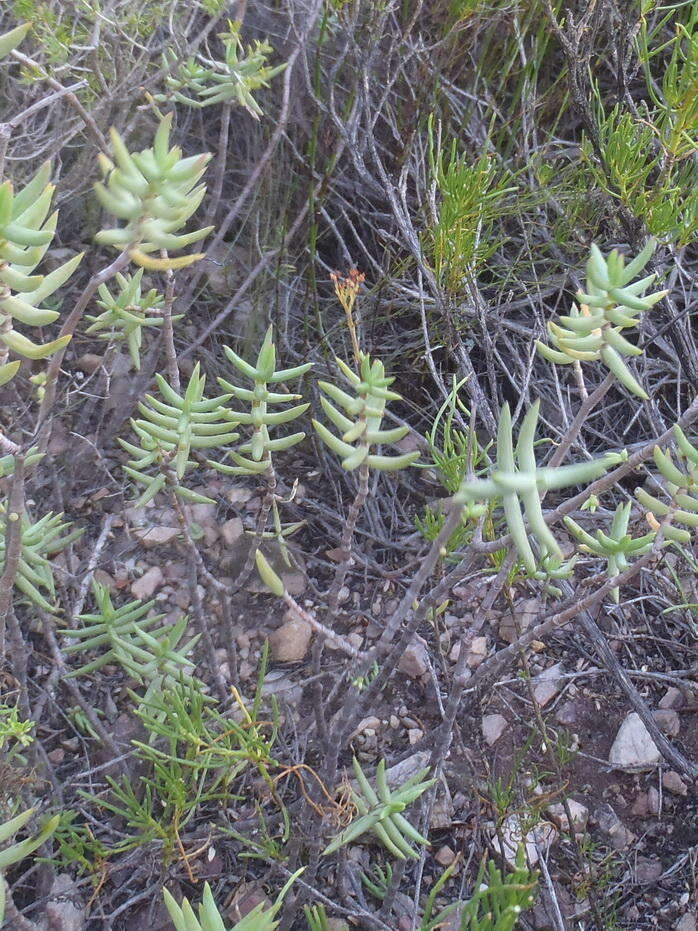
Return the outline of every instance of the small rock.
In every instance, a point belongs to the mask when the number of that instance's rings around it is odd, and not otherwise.
[[[499,628],[499,635],[501,639],[509,643],[515,642],[519,635],[519,631],[523,633],[530,627],[539,612],[541,607],[540,602],[536,599],[527,599],[514,606],[514,617],[510,614],[505,615],[502,619]]]
[[[658,815],[660,811],[660,798],[658,790],[653,786],[648,789],[647,795],[648,813],[653,815]]]
[[[421,729],[417,728],[411,728],[413,729],[408,729],[407,733],[409,744],[412,746],[418,743],[424,737],[424,733]]]
[[[472,669],[477,668],[485,660],[488,650],[487,641],[487,637],[483,636],[473,638],[468,654],[467,665]]]
[[[305,658],[312,636],[312,628],[307,622],[299,618],[295,618],[286,622],[271,634],[269,639],[273,658],[279,662],[297,662]]]
[[[641,792],[638,796],[633,804],[631,811],[632,814],[637,817],[645,817],[649,812],[648,794],[645,792]]]
[[[381,726],[381,720],[375,716],[368,716],[360,722],[354,732],[355,735],[371,730],[374,734]]]
[[[679,735],[680,729],[680,718],[678,714],[675,710],[667,709],[663,709],[653,712],[653,716],[663,733],[669,736],[675,737]]]
[[[635,840],[635,836],[620,820],[613,808],[609,804],[605,803],[596,810],[595,817],[600,831],[607,836],[608,836],[614,849],[619,851],[627,847]]]
[[[663,868],[660,861],[644,857],[639,857],[635,864],[635,880],[639,883],[652,883],[656,882],[663,872]]]
[[[92,353],[86,353],[79,357],[76,363],[78,369],[87,374],[92,374],[99,369],[104,359],[100,356]]]
[[[508,725],[506,718],[500,714],[489,714],[483,716],[481,725],[483,736],[488,745],[491,746],[498,740]]]
[[[131,584],[131,593],[137,598],[141,600],[146,600],[152,597],[165,581],[161,569],[157,566],[152,566],[142,576]]]
[[[233,517],[224,523],[220,528],[221,535],[226,545],[231,546],[244,534],[244,526],[240,517]]]
[[[682,693],[678,688],[671,686],[667,690],[663,697],[659,700],[658,707],[661,709],[676,709],[681,707],[684,703],[684,698]]]
[[[567,726],[571,726],[579,723],[583,712],[583,706],[578,700],[570,699],[559,705],[555,712],[555,720],[560,724]]]
[[[418,751],[405,759],[386,769],[385,775],[388,786],[392,789],[397,788],[420,771],[429,765],[430,751]]]
[[[444,845],[436,852],[434,859],[440,864],[445,867],[449,866],[455,860],[456,854],[448,845]]]
[[[538,862],[540,856],[539,851],[543,853],[557,840],[557,830],[551,822],[541,821],[524,836],[519,815],[513,814],[506,818],[501,828],[501,836],[503,844],[503,851],[499,836],[495,834],[492,839],[492,845],[498,853],[502,853],[509,864],[513,866],[515,864],[518,848],[522,842],[525,843],[527,858],[532,867]]]
[[[669,792],[676,795],[685,796],[687,795],[688,788],[677,772],[673,771],[668,771],[663,774],[662,781],[663,787]]]
[[[86,910],[75,882],[69,875],[62,873],[55,876],[49,895],[49,900],[46,905],[46,914],[49,928],[59,931],[84,931],[86,920]]]
[[[560,677],[562,670],[562,665],[558,663],[546,669],[535,678],[534,683],[534,696],[541,708],[545,707],[558,693],[560,688]]]
[[[640,772],[652,770],[661,760],[661,755],[645,726],[636,712],[631,712],[622,723],[611,748],[609,755],[609,761],[614,768],[629,772]]]
[[[588,808],[581,803],[573,799],[568,799],[567,803],[572,819],[572,826],[575,833],[583,833],[586,827],[589,814]],[[547,813],[555,824],[562,830],[569,830],[568,818],[565,806],[561,803],[548,806]]]
[[[171,526],[157,526],[155,527],[139,527],[132,530],[133,536],[146,547],[151,547],[159,545],[164,545],[172,542],[179,536],[180,532],[179,528]]]
[[[400,660],[399,665],[399,669],[411,678],[420,678],[427,674],[428,670],[427,653],[427,647],[425,641],[420,637],[416,637],[408,646]]]
[[[695,915],[690,913],[687,913],[681,917],[675,926],[675,931],[697,931],[698,926],[698,922]]]
[[[439,785],[438,793],[431,811],[429,826],[431,830],[443,830],[451,828],[454,815],[454,809],[451,794],[444,780]]]

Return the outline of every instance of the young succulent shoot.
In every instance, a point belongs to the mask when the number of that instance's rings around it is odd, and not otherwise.
[[[67,345],[71,337],[66,336],[38,345],[15,327],[19,324],[23,327],[43,327],[52,323],[60,316],[58,311],[40,305],[68,280],[82,259],[84,253],[79,253],[47,275],[32,275],[50,247],[55,234],[58,212],[54,211],[49,215],[54,188],[49,182],[52,165],[46,161],[21,191],[15,193],[12,182],[7,180],[0,187],[0,386],[8,382],[19,370],[20,361],[8,361],[10,351],[26,359],[36,360],[45,358]]]
[[[21,518],[21,545],[18,570],[14,579],[14,585],[31,603],[42,610],[53,613],[59,609],[53,601],[55,597],[55,586],[52,566],[50,559],[82,535],[83,529],[73,530],[65,533],[71,526],[69,522],[63,521],[63,515],[49,512],[33,524],[26,514]],[[0,505],[0,576],[4,570],[5,558],[7,513],[4,505]]]
[[[163,888],[163,895],[168,913],[177,931],[227,931],[227,927],[213,897],[209,884],[206,881],[202,899],[198,907],[198,917],[188,900],[183,898],[181,907],[167,889]],[[268,906],[266,902],[260,902],[238,922],[231,927],[228,931],[276,931],[280,923],[276,916],[281,909],[285,897],[289,889],[305,868],[300,868],[288,880],[281,890],[274,903]]]
[[[114,162],[101,153],[98,160],[106,183],[97,183],[94,190],[102,206],[117,218],[126,221],[124,226],[100,231],[95,237],[99,243],[127,251],[136,264],[147,269],[159,271],[181,268],[190,265],[203,257],[203,253],[184,255],[174,258],[168,255],[155,258],[150,253],[170,252],[184,248],[203,239],[214,227],[209,227],[188,233],[179,232],[201,204],[206,186],[199,183],[211,155],[205,154],[183,158],[180,147],[169,148],[172,113],[162,119],[155,135],[152,148],[131,154],[117,131],[113,127],[110,133]]]
[[[167,103],[172,100],[190,107],[199,108],[203,105],[195,96],[202,93],[210,83],[212,71],[200,64],[192,57],[180,62],[174,50],[166,50],[162,60],[164,68],[167,72],[165,78],[166,92],[154,95],[153,99],[158,103]]]
[[[198,91],[202,106],[208,106],[219,103],[233,103],[244,108],[257,120],[263,112],[252,92],[269,86],[270,80],[284,70],[287,65],[270,66],[265,63],[274,50],[267,41],[256,41],[245,50],[240,35],[240,24],[229,21],[229,32],[220,34],[223,40],[225,52],[223,61],[205,61],[211,68],[207,76],[210,85]]]
[[[98,315],[85,315],[91,325],[85,330],[86,334],[94,334],[100,339],[126,342],[135,369],[140,371],[140,352],[142,345],[142,330],[148,327],[162,327],[164,320],[160,309],[164,304],[164,297],[155,289],[151,289],[144,295],[141,290],[143,270],[141,267],[133,276],[116,273],[116,283],[119,289],[114,296],[105,282],[99,286],[100,299],[97,303],[104,311]],[[183,314],[172,317],[173,322],[182,318]]]
[[[659,530],[659,520],[670,515],[670,520],[663,524],[663,534],[666,539],[687,546],[691,540],[691,532],[698,528],[698,449],[686,436],[678,424],[673,427],[676,449],[677,465],[670,449],[663,450],[657,445],[654,450],[654,460],[661,478],[653,477],[653,482],[669,499],[668,503],[651,494],[643,488],[638,488],[635,492],[637,499],[646,512],[646,519],[654,530]],[[677,522],[685,527],[676,527]]]
[[[242,388],[219,376],[218,383],[227,393],[227,398],[232,396],[250,406],[247,412],[231,412],[235,422],[251,428],[251,436],[238,450],[227,453],[234,465],[221,462],[209,462],[211,466],[225,473],[239,475],[257,475],[266,472],[271,465],[272,453],[290,448],[303,440],[305,432],[298,432],[271,440],[269,429],[297,420],[310,406],[306,403],[293,406],[284,410],[273,411],[269,408],[301,399],[302,395],[270,391],[269,386],[298,379],[312,367],[312,363],[307,363],[288,369],[276,370],[276,349],[272,339],[272,326],[267,331],[255,365],[249,364],[228,347],[223,348],[228,359],[242,375],[253,383],[253,388]]]
[[[587,291],[577,293],[579,307],[573,307],[569,316],[560,316],[560,323],[549,322],[548,330],[554,349],[539,341],[536,343],[539,353],[554,364],[569,364],[578,361],[602,361],[623,386],[638,397],[647,399],[647,394],[625,363],[624,357],[641,355],[643,350],[632,344],[623,336],[621,331],[638,326],[640,316],[666,295],[667,291],[645,294],[656,276],[652,274],[637,281],[632,281],[644,268],[655,249],[656,242],[651,238],[638,256],[626,265],[623,255],[614,249],[605,259],[596,245],[592,244],[587,267]]]
[[[618,505],[608,535],[599,529],[593,537],[568,516],[564,518],[565,525],[580,543],[580,551],[606,559],[608,579],[613,579],[629,567],[632,560],[646,553],[651,549],[656,535],[655,531],[634,539],[627,531],[633,502],[629,501]],[[619,604],[619,588],[614,588],[611,593],[614,603]]]
[[[182,643],[187,631],[188,619],[185,615],[175,623],[159,626],[165,614],[150,614],[155,602],[130,602],[119,608],[114,607],[108,589],[93,580],[93,596],[98,612],[79,616],[83,627],[64,630],[63,634],[74,641],[65,650],[67,655],[97,652],[96,658],[67,674],[66,678],[92,674],[107,664],[119,664],[128,676],[147,689],[143,696],[134,696],[142,707],[147,704],[164,689],[177,684],[184,678],[191,683],[195,663],[188,658],[200,638],[199,634]]]
[[[503,405],[500,416],[497,439],[497,458],[488,477],[465,480],[455,497],[456,501],[464,505],[470,502],[480,502],[501,497],[507,526],[518,553],[529,575],[535,578],[539,570],[529,539],[522,511],[523,505],[530,533],[538,545],[547,576],[562,565],[563,553],[544,519],[541,502],[541,492],[584,484],[599,477],[624,458],[622,454],[612,453],[591,461],[555,467],[538,467],[534,447],[540,402],[536,401],[523,418],[515,451],[513,443],[511,416],[508,404]]]
[[[26,36],[32,25],[31,21],[20,25],[0,36],[0,59],[3,59],[19,46]]]
[[[560,588],[551,583],[555,580],[568,579],[572,576],[576,562],[579,560],[577,554],[570,559],[561,562],[558,555],[545,554],[540,561],[540,567],[530,577],[536,581],[542,582],[545,592],[557,598],[562,596],[563,592]]]
[[[191,458],[192,450],[221,449],[238,439],[239,435],[232,429],[235,425],[234,415],[223,405],[231,398],[229,394],[209,399],[204,398],[205,379],[196,363],[185,392],[181,396],[159,373],[155,376],[163,401],[152,395],[145,395],[145,402],[138,403],[141,418],[130,421],[140,443],[140,447],[121,439],[122,447],[133,456],[124,470],[136,483],[146,487],[138,502],[141,507],[167,485],[182,499],[197,503],[211,503],[211,499],[183,487],[181,481],[189,470],[197,467],[198,463]],[[156,470],[154,476],[150,471],[153,466]]]
[[[40,831],[36,834],[9,846],[3,846],[32,819],[35,813],[35,809],[31,808],[22,812],[11,819],[0,824],[0,843],[4,849],[0,850],[0,927],[4,926],[6,898],[4,873],[10,868],[24,859],[45,843],[58,827],[60,816],[56,815],[46,820]],[[4,37],[0,37],[0,45]]]
[[[394,456],[371,453],[372,448],[378,445],[397,443],[410,431],[407,426],[382,430],[381,425],[388,401],[402,399],[398,393],[388,390],[395,378],[386,377],[383,363],[379,360],[371,360],[369,354],[361,352],[359,356],[359,375],[340,359],[335,359],[339,369],[352,390],[352,395],[332,383],[320,381],[319,386],[334,402],[344,409],[344,414],[326,398],[321,396],[321,404],[329,420],[340,433],[339,437],[318,420],[313,420],[313,424],[322,441],[342,459],[342,467],[351,472],[366,462],[369,468],[385,471],[398,471],[412,464],[420,456],[417,451]]]
[[[419,859],[419,854],[409,841],[419,845],[429,845],[429,841],[418,832],[401,813],[424,792],[434,784],[435,779],[426,779],[430,768],[421,770],[403,784],[399,789],[391,790],[388,785],[385,772],[385,759],[380,761],[376,770],[376,789],[372,787],[355,757],[353,767],[359,791],[352,790],[352,798],[360,817],[338,834],[324,850],[322,855],[329,855],[343,846],[356,840],[367,832],[372,832],[388,851],[399,859]]]

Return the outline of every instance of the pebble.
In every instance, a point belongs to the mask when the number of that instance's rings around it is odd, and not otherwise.
[[[562,671],[562,665],[558,663],[544,670],[535,680],[534,689],[534,696],[541,708],[545,707],[558,693],[560,689],[560,678]]]
[[[652,770],[661,760],[661,755],[645,726],[636,712],[630,712],[621,725],[609,753],[609,761],[614,768],[629,772],[640,772]]]
[[[416,637],[408,646],[400,660],[399,665],[399,669],[411,678],[417,679],[422,677],[428,673],[427,650],[425,641],[420,637]]]
[[[664,773],[662,779],[662,785],[667,791],[675,795],[686,796],[688,791],[688,787],[677,772],[671,770]]]
[[[451,865],[455,859],[456,855],[454,851],[447,845],[443,845],[436,853],[434,859],[440,864],[445,867]]]
[[[541,857],[539,851],[544,854],[551,845],[557,840],[558,832],[553,824],[542,820],[523,836],[520,816],[516,813],[507,817],[501,826],[501,837],[503,844],[503,851],[499,836],[495,834],[492,838],[492,845],[498,853],[502,853],[509,864],[513,866],[516,860],[518,849],[523,840],[525,845],[528,862],[533,867]]]
[[[678,714],[675,710],[667,709],[663,709],[652,713],[658,725],[664,734],[674,737],[678,736],[680,731],[680,718]]]
[[[659,701],[658,706],[661,709],[673,709],[680,708],[684,702],[683,693],[677,688],[672,686],[667,689],[664,695]]]
[[[269,639],[273,659],[279,662],[296,662],[302,660],[306,655],[312,636],[312,628],[308,623],[300,618],[295,618],[286,622],[271,634]]]
[[[568,799],[567,802],[571,816],[573,829],[576,834],[583,833],[586,827],[589,815],[589,811],[587,807],[574,799]],[[568,818],[565,807],[561,802],[547,807],[547,813],[555,824],[562,830],[569,830]]]
[[[481,725],[483,736],[487,744],[491,746],[499,739],[508,725],[506,718],[500,714],[492,714],[484,715],[482,719]]]
[[[133,582],[131,586],[131,593],[137,598],[141,600],[146,600],[152,597],[155,593],[165,581],[162,571],[158,566],[152,566],[141,577]]]
[[[698,927],[698,921],[695,915],[690,913],[687,913],[681,917],[675,926],[675,931],[695,931]]]

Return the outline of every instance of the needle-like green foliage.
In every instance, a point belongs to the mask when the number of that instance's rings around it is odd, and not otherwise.
[[[83,253],[77,255],[45,276],[32,274],[50,247],[55,234],[58,212],[54,211],[49,215],[55,186],[49,183],[52,165],[46,161],[31,180],[16,194],[10,180],[0,185],[0,386],[10,380],[19,369],[20,361],[6,362],[10,351],[28,359],[43,359],[67,345],[71,337],[67,336],[42,344],[37,344],[15,328],[17,324],[29,327],[41,327],[49,325],[59,317],[58,311],[39,306],[66,282],[82,259]]]
[[[249,412],[231,412],[236,423],[251,427],[251,438],[240,446],[238,451],[231,451],[228,455],[235,465],[216,462],[209,462],[213,467],[228,474],[245,475],[261,474],[267,470],[271,462],[272,453],[289,448],[304,440],[305,432],[298,432],[274,439],[270,439],[269,428],[289,423],[299,418],[309,406],[306,402],[277,412],[270,411],[270,407],[301,399],[302,395],[270,391],[269,386],[298,379],[312,367],[312,363],[305,363],[289,369],[276,370],[276,349],[272,339],[272,327],[267,331],[255,365],[249,364],[228,347],[223,348],[228,359],[242,375],[253,383],[252,389],[239,387],[223,378],[218,378],[219,385],[231,396],[249,405]]]
[[[612,579],[628,568],[632,559],[642,555],[651,549],[656,535],[655,531],[634,539],[627,531],[633,502],[629,501],[618,505],[608,535],[600,529],[596,530],[595,536],[590,535],[569,516],[565,517],[564,521],[567,527],[581,544],[580,549],[584,552],[607,560],[607,576]],[[615,604],[619,603],[619,588],[614,588],[611,593]]]
[[[126,341],[135,370],[140,370],[140,350],[142,346],[142,330],[148,327],[162,327],[163,317],[160,309],[164,303],[164,297],[155,289],[151,289],[144,295],[140,289],[144,270],[140,268],[133,276],[117,273],[116,280],[119,289],[114,296],[105,282],[99,286],[100,299],[97,303],[104,311],[98,315],[85,315],[91,324],[86,330],[86,334],[96,334],[99,339]],[[181,319],[183,315],[176,315],[171,318],[173,322]]]
[[[119,443],[134,457],[123,469],[134,481],[147,488],[139,500],[139,505],[146,503],[169,483],[176,494],[186,500],[202,503],[211,500],[180,485],[187,471],[197,467],[198,463],[191,458],[192,450],[219,449],[237,440],[239,435],[233,429],[236,417],[224,405],[231,398],[228,394],[209,399],[204,399],[205,379],[196,363],[185,392],[181,395],[160,375],[155,376],[163,401],[152,395],[146,395],[146,402],[139,403],[140,418],[130,421],[140,443],[140,447],[123,440]],[[151,470],[154,465],[156,470],[154,475]]]
[[[358,786],[358,791],[352,789],[352,798],[360,816],[336,836],[325,849],[322,855],[329,855],[343,846],[356,840],[367,832],[372,832],[388,851],[399,859],[411,858],[417,860],[420,856],[410,842],[427,846],[430,842],[418,832],[401,813],[434,783],[435,779],[426,779],[430,768],[419,771],[396,790],[389,789],[385,773],[385,759],[380,761],[376,770],[376,789],[372,787],[355,757],[353,767]]]
[[[22,517],[21,547],[18,571],[14,580],[14,586],[32,603],[41,609],[51,613],[58,610],[56,604],[48,600],[55,598],[55,586],[51,558],[81,536],[84,531],[79,529],[64,533],[71,526],[69,522],[63,521],[63,515],[49,512],[33,524],[26,514]],[[0,576],[4,568],[5,557],[7,512],[5,505],[0,505]]]
[[[379,360],[371,361],[369,354],[360,353],[359,375],[341,360],[336,358],[337,365],[352,391],[351,395],[331,382],[319,381],[319,387],[347,413],[342,413],[325,396],[320,398],[323,409],[333,425],[340,433],[339,438],[319,421],[313,419],[313,424],[322,441],[334,452],[341,457],[343,469],[351,471],[366,463],[370,468],[387,471],[396,471],[411,465],[419,456],[417,451],[395,456],[389,456],[372,453],[371,448],[380,444],[392,444],[403,438],[410,431],[407,426],[383,430],[381,426],[387,402],[402,399],[398,393],[388,390],[395,378],[386,377],[383,363]]]
[[[56,815],[46,821],[38,833],[22,841],[13,844],[0,850],[0,926],[4,926],[6,892],[4,874],[7,869],[22,861],[45,842],[55,832],[61,816]],[[7,821],[0,824],[0,845],[4,845],[8,841],[30,821],[36,811],[33,807],[24,811]],[[0,37],[0,44],[4,37]]]
[[[664,523],[663,532],[665,538],[685,545],[689,544],[691,539],[690,531],[698,528],[698,448],[690,442],[681,428],[675,424],[674,434],[678,464],[674,462],[671,450],[663,450],[657,446],[654,450],[654,462],[661,476],[653,478],[653,484],[670,499],[668,503],[649,493],[643,488],[638,488],[635,493],[640,504],[646,509],[648,520],[655,530],[658,524],[657,518],[664,518],[671,514],[671,522]],[[683,524],[688,530],[674,526],[674,523]]]
[[[198,907],[198,917],[188,899],[184,898],[180,907],[167,889],[163,889],[165,904],[176,931],[275,931],[281,922],[275,917],[281,909],[284,897],[293,883],[303,871],[302,867],[290,877],[271,906],[267,906],[264,902],[259,902],[243,919],[231,926],[227,926],[214,900],[209,884],[205,883],[203,897]]]
[[[165,270],[185,267],[202,258],[203,254],[191,254],[173,258],[166,256],[155,258],[150,253],[182,249],[204,238],[214,227],[209,227],[188,233],[179,232],[198,208],[205,193],[205,185],[198,183],[205,171],[210,155],[204,154],[182,158],[181,148],[169,146],[172,117],[171,112],[160,122],[152,147],[136,153],[130,153],[117,131],[113,127],[110,133],[114,162],[100,152],[99,161],[106,183],[96,183],[95,190],[99,201],[107,211],[126,222],[124,226],[100,231],[96,237],[97,242],[128,250],[132,260],[141,267],[154,270]]]
[[[650,239],[639,255],[626,266],[624,257],[615,249],[605,259],[597,246],[593,244],[587,266],[587,291],[577,293],[579,307],[573,307],[569,316],[560,317],[561,325],[551,322],[547,326],[554,350],[537,340],[536,346],[541,355],[553,363],[568,364],[578,361],[602,361],[623,385],[636,396],[646,399],[648,396],[624,362],[622,357],[642,355],[642,350],[630,343],[622,334],[621,330],[637,326],[641,314],[649,309],[666,295],[666,291],[644,294],[657,276],[653,274],[634,282],[634,278],[640,273],[650,259],[656,244]]]
[[[463,503],[501,497],[507,525],[518,552],[529,574],[535,578],[539,570],[529,540],[522,512],[523,505],[531,534],[539,546],[542,558],[551,557],[561,561],[563,553],[544,519],[541,503],[541,492],[580,485],[599,477],[622,458],[621,454],[610,453],[596,460],[557,467],[538,467],[534,448],[540,401],[536,401],[523,419],[515,451],[513,443],[511,416],[508,404],[503,405],[498,426],[497,447],[497,460],[488,477],[463,481],[455,499]],[[553,570],[556,564],[548,559],[546,572]]]

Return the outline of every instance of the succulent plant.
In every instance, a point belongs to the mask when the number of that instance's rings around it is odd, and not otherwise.
[[[139,500],[140,506],[150,500],[170,482],[174,492],[183,499],[200,503],[210,503],[211,499],[189,490],[178,484],[188,470],[197,467],[198,463],[190,458],[192,451],[224,447],[238,439],[239,434],[234,431],[235,416],[224,406],[231,394],[204,399],[205,378],[196,363],[184,394],[180,395],[160,374],[155,376],[163,401],[152,395],[145,395],[145,402],[139,402],[140,418],[130,421],[140,443],[140,447],[121,439],[120,444],[134,457],[123,470],[135,481],[147,488]],[[154,465],[156,469],[154,476],[149,470]]]
[[[55,598],[55,586],[50,558],[65,548],[83,534],[84,530],[78,529],[65,533],[71,525],[63,519],[63,515],[49,512],[33,524],[26,514],[21,518],[21,549],[18,570],[14,580],[15,587],[28,598],[30,602],[41,609],[51,613],[57,610],[57,606],[48,600],[42,591],[47,593],[50,598]],[[0,576],[4,570],[5,557],[7,512],[5,505],[0,505]]]
[[[642,355],[642,350],[631,343],[621,334],[622,330],[637,326],[641,314],[649,309],[666,295],[666,291],[644,294],[656,277],[654,273],[635,282],[631,281],[643,270],[657,245],[651,238],[639,255],[626,266],[623,255],[614,249],[605,259],[596,245],[592,244],[587,267],[587,292],[578,292],[579,307],[573,307],[569,316],[560,316],[560,325],[553,322],[548,323],[548,330],[554,350],[537,340],[536,346],[541,355],[554,363],[567,364],[577,361],[591,361],[602,360],[619,381],[634,394],[644,399],[648,397],[623,360],[624,356]]]
[[[141,291],[141,284],[144,270],[140,267],[133,276],[117,273],[116,280],[119,289],[114,297],[106,283],[100,284],[99,291],[101,300],[97,302],[104,312],[96,316],[87,314],[87,319],[91,324],[86,330],[86,334],[96,334],[99,339],[122,341],[127,343],[130,355],[136,370],[140,370],[140,351],[142,344],[142,329],[149,327],[162,327],[164,320],[160,310],[164,303],[164,297],[155,289],[151,289],[144,295]],[[182,318],[183,314],[171,317],[173,322]]]
[[[8,869],[25,858],[47,841],[54,832],[59,824],[60,816],[56,815],[46,820],[37,834],[11,845],[0,850],[0,926],[4,925],[6,897],[4,873]],[[35,809],[31,808],[24,811],[7,821],[0,823],[0,844],[4,844],[8,841],[29,822],[35,813]],[[0,45],[4,37],[0,37]]]
[[[227,931],[223,918],[214,900],[209,884],[205,882],[203,897],[198,908],[198,918],[188,899],[183,898],[181,907],[167,889],[163,889],[165,904],[176,931]],[[281,909],[285,895],[298,876],[304,871],[302,867],[293,874],[282,888],[274,903],[269,905],[264,902],[260,902],[238,922],[237,921],[228,931],[275,931],[281,922],[275,917]]]
[[[372,832],[389,852],[400,859],[410,858],[418,859],[419,855],[409,841],[422,845],[428,845],[429,841],[418,832],[402,814],[406,807],[413,803],[421,794],[434,784],[435,779],[426,779],[430,768],[422,769],[394,791],[389,788],[385,772],[385,759],[380,761],[376,770],[376,790],[371,785],[355,757],[353,767],[359,790],[352,789],[352,799],[359,813],[359,817],[337,835],[325,849],[322,855],[328,855],[368,832]]]
[[[158,626],[165,614],[149,615],[156,602],[130,602],[119,608],[114,608],[108,588],[93,580],[93,594],[98,613],[79,615],[82,627],[63,631],[64,635],[75,642],[65,648],[66,655],[98,650],[99,654],[96,659],[68,673],[67,678],[90,674],[110,663],[118,663],[133,680],[148,687],[147,696],[164,687],[178,682],[183,673],[190,678],[194,663],[187,658],[201,636],[196,635],[185,643],[179,644],[186,632],[188,619],[185,615],[175,623]]]
[[[9,381],[19,368],[20,361],[6,362],[10,351],[29,359],[41,359],[64,347],[70,340],[69,335],[43,344],[36,344],[16,328],[17,324],[30,327],[42,327],[54,322],[59,316],[59,311],[41,307],[41,303],[65,283],[82,259],[83,253],[78,254],[45,276],[32,274],[49,248],[55,234],[57,219],[57,210],[49,215],[54,188],[50,183],[51,165],[46,161],[21,191],[15,194],[12,181],[5,181],[0,187],[0,385]]]
[[[218,462],[209,462],[213,467],[228,474],[251,475],[263,473],[268,467],[273,452],[287,449],[302,441],[305,436],[305,432],[298,432],[282,437],[270,439],[269,429],[295,420],[305,412],[309,405],[305,403],[277,412],[270,411],[269,407],[300,399],[301,395],[269,391],[269,386],[299,378],[312,367],[312,363],[307,363],[288,369],[276,370],[276,351],[272,338],[272,327],[267,331],[255,365],[248,364],[229,347],[224,347],[225,355],[241,374],[254,383],[252,389],[238,387],[220,376],[218,384],[232,397],[249,404],[249,412],[231,412],[236,423],[251,427],[252,433],[250,439],[240,446],[238,451],[230,451],[228,455],[235,465]]]
[[[383,363],[379,360],[371,360],[369,354],[360,353],[358,375],[340,359],[336,359],[336,363],[353,393],[348,393],[332,383],[320,381],[319,386],[331,399],[343,408],[346,414],[341,412],[325,397],[320,398],[323,409],[331,422],[342,434],[338,437],[319,421],[313,420],[314,427],[324,443],[342,458],[342,467],[350,472],[364,463],[370,468],[387,471],[397,471],[410,465],[420,456],[417,451],[395,456],[382,455],[371,452],[372,447],[381,444],[392,444],[404,438],[410,429],[405,426],[383,430],[381,426],[387,402],[402,399],[398,393],[388,390],[395,378],[386,377]]]
[[[658,529],[657,517],[664,518],[671,514],[671,522],[664,523],[663,534],[666,539],[686,545],[691,542],[691,532],[673,524],[678,523],[695,530],[698,526],[698,449],[689,440],[678,424],[673,427],[678,465],[674,461],[671,450],[663,450],[657,446],[654,450],[654,461],[662,479],[653,476],[653,482],[669,499],[669,503],[652,495],[643,488],[638,488],[635,493],[638,501],[647,512],[647,519],[654,530]]]
[[[206,61],[211,68],[206,77],[210,84],[198,91],[202,107],[220,103],[235,103],[244,108],[257,119],[263,112],[252,93],[261,88],[269,86],[269,81],[284,69],[287,65],[269,66],[265,63],[274,50],[267,41],[256,41],[245,50],[240,35],[240,24],[229,22],[229,31],[220,35],[224,42],[224,61]]]
[[[205,192],[205,184],[197,184],[204,173],[210,156],[206,154],[183,158],[180,147],[169,148],[172,113],[162,119],[155,135],[152,147],[136,153],[130,153],[117,131],[113,127],[110,133],[114,162],[101,153],[98,161],[107,182],[94,185],[97,197],[106,210],[127,223],[123,226],[101,231],[95,236],[98,242],[128,251],[131,258],[139,266],[155,270],[164,270],[184,267],[202,258],[203,254],[154,258],[150,253],[182,249],[204,238],[214,227],[209,227],[188,233],[178,233],[199,207]]]
[[[656,535],[655,531],[634,539],[627,531],[633,502],[629,501],[618,505],[608,534],[599,529],[593,537],[568,516],[564,518],[565,525],[581,544],[580,548],[583,552],[595,555],[606,560],[608,578],[613,579],[630,566],[631,559],[642,555],[651,549]],[[619,588],[613,588],[611,594],[615,603],[619,603]]]
[[[534,578],[539,571],[535,556],[530,544],[521,508],[523,504],[530,531],[538,545],[548,573],[561,565],[563,553],[544,519],[541,503],[541,492],[583,484],[604,474],[609,467],[622,459],[622,454],[610,453],[596,460],[555,467],[538,467],[534,447],[540,402],[536,401],[526,414],[521,425],[515,452],[513,444],[511,416],[508,404],[503,405],[500,416],[497,439],[497,460],[488,477],[463,481],[455,499],[463,504],[501,497],[507,525],[520,557],[528,573]]]
[[[165,103],[172,100],[191,107],[199,108],[203,105],[194,95],[200,95],[208,85],[211,79],[212,71],[200,64],[192,56],[181,62],[175,51],[171,49],[165,52],[163,56],[163,65],[166,71],[165,82],[166,92],[154,95],[154,100],[159,103]]]

